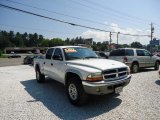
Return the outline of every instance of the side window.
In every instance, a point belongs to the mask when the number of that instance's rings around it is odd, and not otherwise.
[[[125,50],[123,49],[118,49],[120,50],[115,50],[110,53],[110,56],[125,56]]]
[[[136,50],[137,54],[137,56],[145,56],[144,51],[145,50]]]
[[[110,54],[110,56],[117,56],[118,50],[113,50]]]
[[[148,51],[144,50],[145,57],[146,56],[150,56],[151,55]]]
[[[62,53],[60,48],[56,48],[54,54],[55,59],[54,57],[53,59],[57,60],[57,58],[58,56],[62,58]],[[59,59],[58,58],[58,60],[59,60]]]
[[[117,56],[125,56],[125,50],[123,49],[117,51]]]
[[[46,55],[46,59],[51,59],[54,48],[50,48],[49,50],[48,48]]]
[[[134,56],[134,53],[132,49],[128,49],[125,51],[125,55],[128,56]]]

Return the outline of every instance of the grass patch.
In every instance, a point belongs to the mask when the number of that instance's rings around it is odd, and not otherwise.
[[[8,58],[8,56],[6,55],[0,55],[0,58]]]

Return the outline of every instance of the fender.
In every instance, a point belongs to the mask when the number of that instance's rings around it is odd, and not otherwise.
[[[71,69],[67,69],[65,72],[65,77],[66,79],[66,74],[69,72],[77,74],[80,78],[82,80],[83,80],[82,73],[81,75],[80,71]]]

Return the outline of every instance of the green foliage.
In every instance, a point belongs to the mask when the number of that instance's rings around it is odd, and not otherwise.
[[[47,39],[41,41],[41,46],[44,47],[48,47],[49,45],[49,40]]]
[[[0,56],[2,56],[2,50],[0,50]]]
[[[41,43],[44,39],[42,35],[38,35],[37,33],[31,34],[26,33],[26,32],[22,34],[18,32],[16,33],[15,33],[12,31],[6,32],[8,31],[0,31],[0,49],[2,50],[6,47],[36,47],[41,45]]]
[[[62,39],[58,38],[54,38],[50,40],[49,43],[49,47],[57,46],[61,46],[64,45],[64,41]]]
[[[85,44],[85,39],[81,37],[72,38],[72,39],[68,38],[65,40],[60,39],[62,38],[45,39],[43,36],[36,33],[33,34],[29,33],[26,32],[22,34],[18,32],[16,33],[13,32],[15,31],[8,31],[10,32],[4,31],[0,31],[0,50],[4,50],[5,47],[50,47],[57,46],[68,45],[72,45]],[[109,46],[109,42],[108,41],[102,42],[104,43],[92,41],[92,49],[95,51],[107,51]],[[137,42],[133,42],[130,46],[126,44],[120,45],[122,44],[119,44],[119,48],[132,47],[137,48],[141,48],[143,47],[141,43]],[[157,49],[160,49],[160,47],[157,47]]]
[[[132,42],[131,45],[132,48],[143,48],[143,45],[139,42],[135,41],[137,42]]]

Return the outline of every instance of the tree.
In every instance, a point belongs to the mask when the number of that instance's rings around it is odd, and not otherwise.
[[[38,38],[38,46],[41,46],[41,42],[44,40],[43,35],[39,35]]]
[[[33,34],[29,34],[29,38],[28,45],[30,47],[34,46],[34,39]]]
[[[141,43],[136,41],[137,42],[132,42],[131,45],[132,48],[142,48],[143,46]]]
[[[0,49],[2,50],[6,47],[10,47],[11,45],[11,43],[9,39],[9,34],[5,31],[1,31],[0,34]]]
[[[22,36],[22,38],[24,42],[24,46],[28,46],[29,42],[28,38],[29,40],[29,38],[27,33],[25,32]]]
[[[33,36],[34,46],[37,46],[38,48],[38,34],[36,33],[35,32]]]
[[[41,41],[41,46],[44,47],[49,47],[49,39],[46,39]]]
[[[14,31],[10,31],[9,34],[9,39],[11,43],[11,46],[15,46],[14,42],[15,34],[14,36]]]
[[[24,45],[23,38],[22,40],[22,35],[18,32],[17,31],[15,38],[14,39],[16,47],[23,47]]]
[[[68,37],[64,42],[65,45],[70,45],[70,39]]]
[[[49,43],[49,47],[55,46],[59,46],[64,45],[64,41],[60,38],[54,38],[50,40]]]

